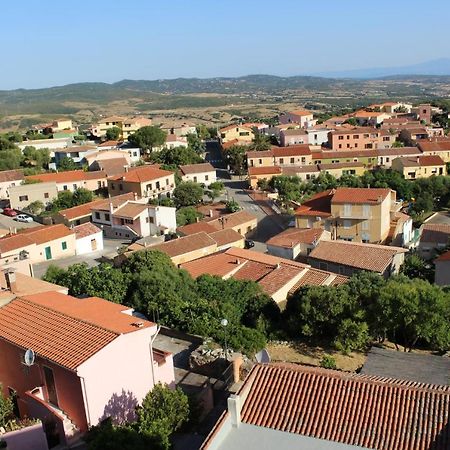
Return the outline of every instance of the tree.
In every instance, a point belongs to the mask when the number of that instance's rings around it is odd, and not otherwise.
[[[348,118],[345,122],[346,123],[353,126],[357,126],[358,124],[358,122],[356,118],[352,117]]]
[[[121,135],[121,130],[119,127],[113,126],[115,127],[108,128],[106,131],[106,140],[114,140],[112,141],[118,140]]]
[[[79,167],[71,157],[65,156],[58,162],[57,168],[58,166],[58,170],[63,171],[68,171],[75,170],[79,169]]]
[[[37,149],[32,146],[26,146],[23,150],[24,161],[24,165],[30,167],[36,167],[37,169],[41,169],[48,168],[50,161],[50,153],[49,149]]]
[[[352,350],[364,350],[369,341],[369,332],[367,322],[360,322],[349,319],[344,319],[339,325],[337,335],[334,342],[336,349],[348,355]]]
[[[8,170],[17,169],[19,168],[22,162],[23,157],[20,149],[16,148],[14,143],[12,148],[1,150],[1,139],[0,142],[0,171]]]
[[[58,210],[71,208],[74,205],[73,194],[71,191],[67,190],[58,192],[56,200],[54,200],[52,205],[53,209]]]
[[[2,393],[2,386],[0,383],[0,428],[6,428],[7,423],[14,417],[13,412],[13,405],[12,401],[9,397],[5,397]]]
[[[187,181],[179,184],[175,189],[173,195],[174,200],[177,206],[178,207],[191,206],[200,203],[203,197],[203,190],[200,184],[191,181]]]
[[[410,254],[405,257],[405,261],[401,268],[401,273],[402,273],[409,278],[418,278],[422,279],[427,280],[431,283],[435,282],[434,281],[434,270],[432,265],[416,254]]]
[[[270,136],[265,135],[261,133],[256,130],[254,130],[254,137],[251,144],[248,146],[249,150],[260,151],[268,150],[270,149],[272,144],[271,143]]]
[[[91,202],[92,202],[93,198],[93,193],[87,189],[85,188],[78,188],[74,191],[73,196],[73,206],[76,206]]]
[[[171,448],[170,439],[171,435],[181,427],[189,419],[189,401],[187,397],[179,387],[173,390],[159,383],[147,394],[143,401],[141,406],[137,409],[137,429],[141,434],[155,439],[159,443],[161,448],[167,450]]]
[[[202,214],[197,211],[193,206],[189,206],[187,207],[183,207],[179,209],[176,213],[176,218],[177,226],[179,227],[188,224],[195,223],[197,220],[202,218]]]
[[[219,197],[223,191],[224,190],[224,186],[223,182],[217,181],[212,183],[208,186],[208,190],[209,189],[206,193],[213,203],[215,199],[215,198]]]
[[[241,208],[238,202],[233,199],[232,199],[227,202],[226,203],[226,207],[228,212],[233,213],[239,211]]]
[[[239,175],[239,176],[245,173],[246,169],[246,159],[245,155],[248,148],[244,146],[234,145],[229,148],[226,152],[226,158],[230,167],[234,174]]]
[[[40,214],[44,209],[45,207],[42,201],[36,200],[28,205],[28,210],[29,210],[31,214],[36,215]]]
[[[204,141],[205,140],[211,138],[211,136],[209,130],[207,126],[203,124],[200,124],[196,126],[196,128],[197,134],[200,139]]]
[[[414,146],[414,142],[411,137],[411,133],[406,129],[402,129],[404,130],[401,130],[398,137],[398,141],[402,142],[404,145],[405,146],[410,147]]]
[[[197,134],[193,133],[189,133],[188,135],[187,133],[188,148],[189,148],[193,151],[198,154],[201,154],[205,152],[206,148],[205,144],[202,140]]]
[[[142,149],[151,153],[154,147],[159,147],[163,145],[166,141],[167,133],[159,127],[153,126],[144,126],[134,133],[135,134],[130,135],[128,139],[130,143]]]
[[[176,168],[181,165],[194,164],[204,162],[204,161],[192,148],[188,147],[175,147],[173,148],[163,148],[158,152],[154,152],[150,157],[151,161],[169,166],[174,166],[176,170]]]

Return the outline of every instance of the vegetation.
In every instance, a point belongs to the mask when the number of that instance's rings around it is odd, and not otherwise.
[[[240,176],[244,174],[247,168],[246,157],[246,152],[249,149],[245,146],[234,145],[227,149],[225,157],[230,168],[233,173]]]
[[[213,203],[217,197],[219,197],[224,190],[225,187],[223,182],[217,181],[210,184],[206,193]]]
[[[177,226],[181,226],[189,224],[194,223],[199,219],[203,217],[201,213],[199,213],[193,206],[189,206],[187,207],[183,207],[177,210],[176,214],[176,218]]]
[[[200,203],[203,197],[203,189],[199,184],[192,181],[186,181],[178,184],[173,193],[174,200],[177,207],[181,207],[192,206]]]
[[[205,162],[204,161],[197,152],[190,147],[178,147],[174,148],[164,148],[157,152],[152,153],[150,156],[150,160],[153,162],[176,168],[181,165],[193,164]]]
[[[226,203],[227,212],[232,213],[239,211],[241,208],[238,202],[233,199],[232,199],[227,202]]]
[[[14,418],[13,409],[13,404],[10,398],[8,397],[3,396],[2,391],[2,387],[0,384],[0,428],[6,428],[7,425],[10,420]]]
[[[59,171],[67,171],[76,170],[80,169],[79,165],[75,163],[75,162],[71,157],[65,156],[58,161],[57,167]]]
[[[23,155],[24,159],[22,163],[23,167],[31,167],[35,168],[39,170],[47,169],[50,162],[50,151],[47,149],[37,149],[32,146],[26,146],[23,150]]]
[[[406,256],[405,261],[401,269],[401,273],[410,278],[420,278],[428,281],[433,284],[434,280],[434,268],[433,264],[425,260],[418,255],[413,253]]]
[[[114,140],[112,141],[118,140],[121,134],[121,131],[119,127],[111,127],[106,130],[106,140]]]
[[[256,130],[254,130],[254,137],[252,142],[248,147],[249,150],[260,151],[269,150],[271,147],[271,141],[270,136],[265,135],[260,133]]]
[[[134,133],[130,135],[128,139],[130,143],[142,149],[151,153],[154,147],[159,147],[163,145],[166,141],[167,133],[159,127],[153,126],[144,126]]]

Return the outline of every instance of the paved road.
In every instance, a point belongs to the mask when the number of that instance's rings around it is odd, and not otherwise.
[[[219,142],[215,140],[207,140],[206,143],[206,147],[205,160],[210,163],[216,168],[221,169],[225,168],[225,164],[222,159],[222,155]]]
[[[450,225],[450,212],[448,211],[444,211],[437,213],[433,218],[426,222],[429,224],[446,224]]]
[[[7,229],[14,228],[18,229],[25,228],[29,228],[38,226],[42,224],[40,224],[36,222],[26,223],[19,222],[13,219],[12,217],[6,216],[4,214],[0,214],[0,228],[3,229]]]

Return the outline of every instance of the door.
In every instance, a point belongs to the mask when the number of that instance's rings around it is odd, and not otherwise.
[[[58,406],[58,402],[55,383],[53,371],[51,368],[44,366],[43,368],[45,381],[48,397],[48,401],[55,406]]]
[[[97,243],[96,239],[92,239],[91,242],[91,250],[93,251],[97,250]]]
[[[51,247],[49,246],[45,248],[45,255],[47,260],[53,259],[52,258],[52,256]]]

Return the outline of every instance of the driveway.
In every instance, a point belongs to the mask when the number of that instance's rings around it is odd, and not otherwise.
[[[432,224],[445,224],[450,225],[450,211],[442,211],[437,213],[429,220],[425,223]]]

